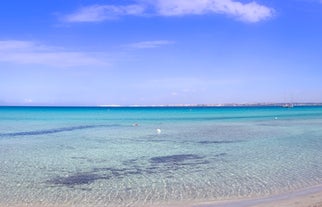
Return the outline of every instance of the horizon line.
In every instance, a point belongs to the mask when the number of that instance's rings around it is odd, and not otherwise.
[[[251,106],[282,106],[286,104],[291,104],[294,106],[322,106],[322,102],[258,102],[254,103],[233,103],[211,104],[131,104],[127,105],[115,104],[90,105],[37,105],[30,105],[32,104],[24,105],[0,105],[0,107],[99,107],[103,108],[106,107],[112,108],[125,107],[225,107],[230,106],[228,107]]]

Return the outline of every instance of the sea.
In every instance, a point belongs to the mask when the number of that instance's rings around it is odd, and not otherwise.
[[[271,106],[269,107],[0,107],[0,206],[100,206],[117,207],[170,206],[236,199],[264,197],[289,192],[322,184],[322,106],[297,106],[290,108]]]

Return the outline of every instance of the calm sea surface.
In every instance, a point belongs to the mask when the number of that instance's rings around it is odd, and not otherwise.
[[[322,107],[296,107],[292,108],[270,107],[197,108],[193,107],[171,108],[124,108],[4,107],[0,107],[0,205],[51,206],[65,204],[72,206],[138,206],[163,205],[187,202],[197,202],[252,197],[260,197],[322,184]]]

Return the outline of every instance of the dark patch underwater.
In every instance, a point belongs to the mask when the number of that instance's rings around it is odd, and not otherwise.
[[[150,162],[154,164],[167,163],[181,163],[186,161],[197,160],[204,158],[204,156],[197,155],[193,154],[177,154],[179,155],[162,156],[152,157],[150,160]]]
[[[76,173],[63,177],[64,176],[58,176],[46,182],[53,185],[61,186],[72,187],[82,185],[87,185],[92,183],[98,180],[121,179],[132,176],[146,176],[154,174],[166,175],[172,178],[173,176],[173,171],[183,169],[187,169],[196,171],[200,170],[198,166],[205,165],[209,164],[211,162],[204,156],[193,154],[174,154],[176,155],[160,156],[152,157],[148,159],[146,157],[139,159],[131,159],[123,161],[124,168],[102,167],[96,167],[89,171],[88,172]],[[211,159],[215,158],[215,161],[227,155],[226,153],[215,154]],[[78,158],[86,160],[86,157],[80,157]]]
[[[242,142],[244,141],[238,140],[234,140],[236,141],[230,140],[222,140],[218,141],[200,141],[197,143],[202,144],[226,144],[237,143]]]
[[[74,187],[75,185],[79,185],[90,184],[100,179],[109,179],[109,177],[108,176],[104,176],[91,173],[77,173],[72,175],[64,177],[63,176],[59,176],[53,179],[48,181],[49,184],[60,185],[66,186],[69,187]]]
[[[25,136],[32,136],[39,135],[52,134],[56,133],[72,131],[79,130],[95,128],[112,127],[119,126],[121,125],[84,125],[80,126],[66,127],[52,129],[44,130],[27,131],[23,132],[5,133],[0,133],[0,137],[9,136],[7,137]]]

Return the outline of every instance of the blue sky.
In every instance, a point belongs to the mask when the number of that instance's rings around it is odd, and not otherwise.
[[[322,0],[260,0],[256,1],[240,0],[104,0],[31,0],[27,1],[11,0],[0,3],[0,105],[103,105],[107,104],[126,105],[183,104],[278,102],[322,102]]]

